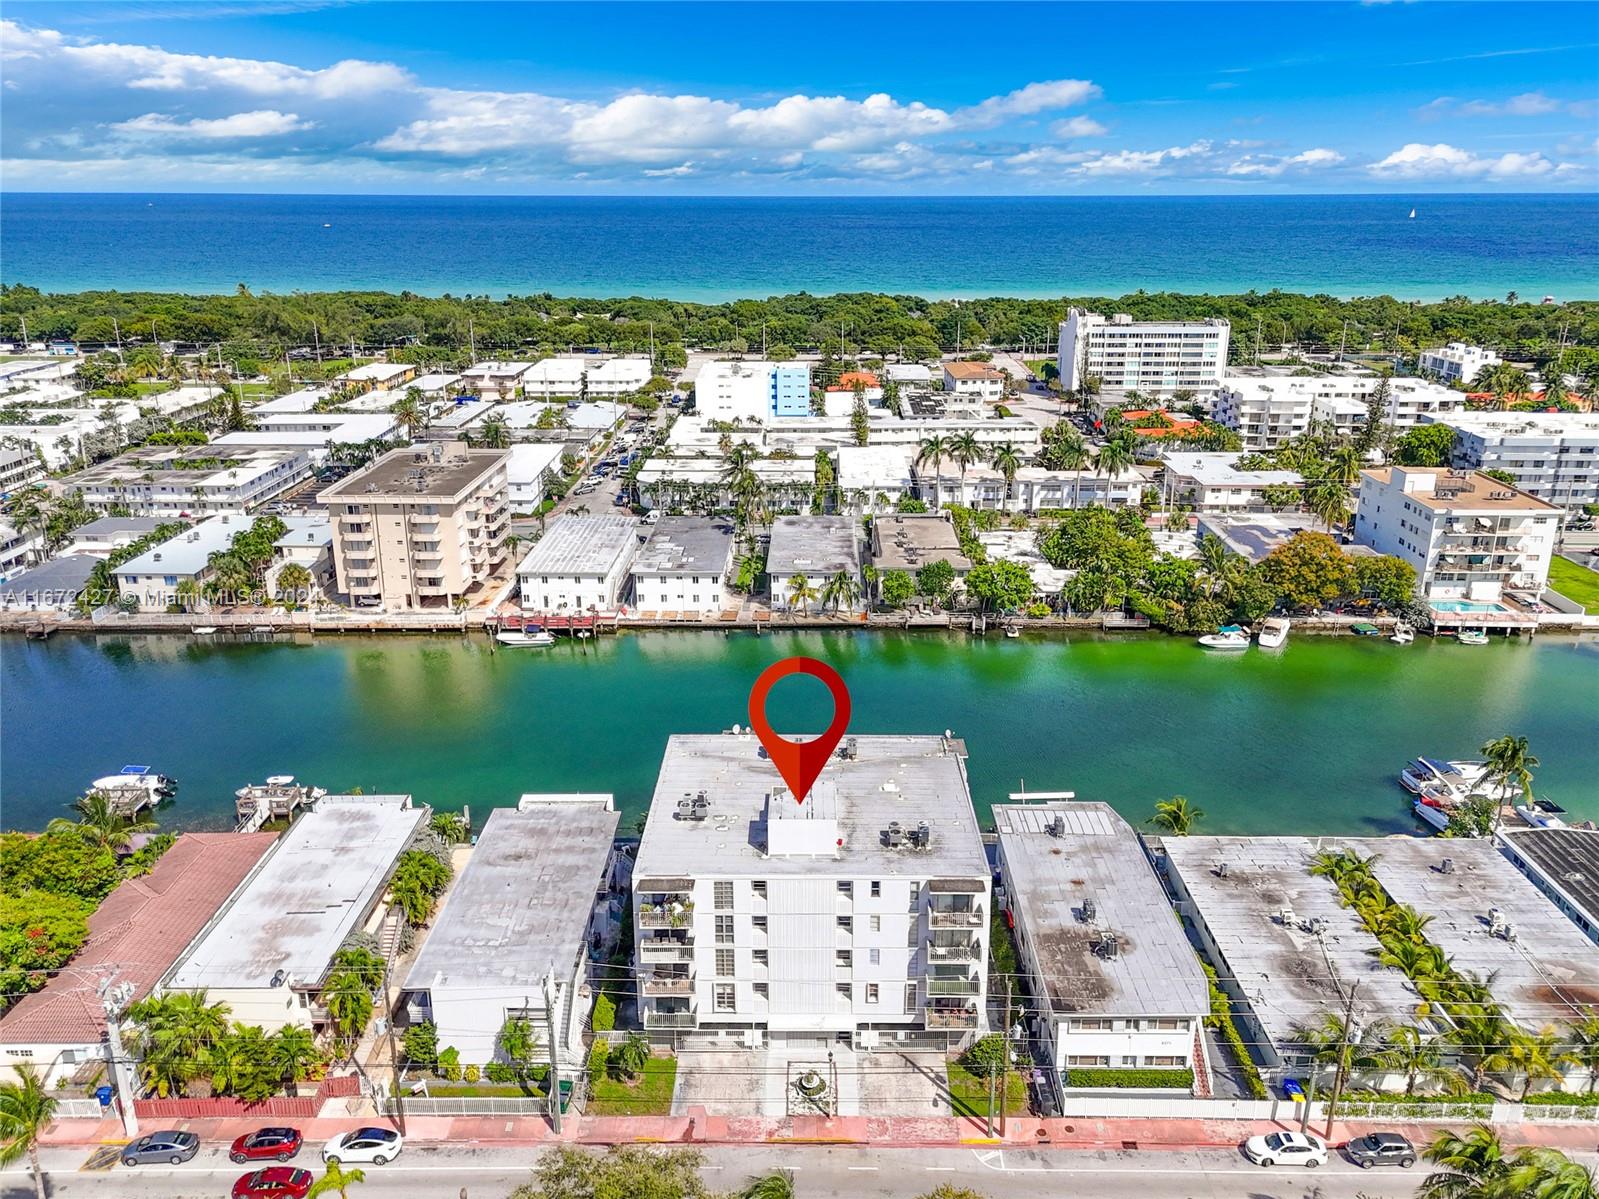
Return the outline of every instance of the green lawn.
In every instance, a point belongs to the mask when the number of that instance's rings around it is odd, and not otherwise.
[[[985,1119],[988,1111],[988,1077],[971,1074],[952,1057],[948,1062],[948,1075],[954,1115]],[[1009,1072],[1006,1080],[1007,1110],[1012,1115],[1027,1114],[1026,1086],[1023,1076],[1015,1070]],[[996,1090],[995,1111],[997,1117],[999,1108],[999,1098]]]
[[[669,1114],[674,1088],[677,1063],[675,1057],[652,1057],[645,1066],[640,1078],[630,1085],[608,1076],[592,1086],[586,1113],[593,1115],[623,1115],[632,1116]]]
[[[1055,359],[1025,359],[1025,364],[1040,381],[1046,380],[1044,367],[1047,365],[1059,367]]]
[[[1576,564],[1557,555],[1551,560],[1549,586],[1569,599],[1584,606],[1589,615],[1599,615],[1599,574]]]

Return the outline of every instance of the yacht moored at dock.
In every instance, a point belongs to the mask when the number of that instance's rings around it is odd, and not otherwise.
[[[1292,622],[1286,617],[1271,617],[1264,620],[1257,636],[1259,646],[1266,649],[1278,649],[1284,647],[1287,643]]]
[[[496,634],[496,642],[509,648],[546,648],[555,645],[555,637],[546,631],[524,632],[512,630],[503,630]]]
[[[154,807],[177,791],[176,780],[154,772],[147,765],[126,764],[117,774],[95,779],[84,794],[106,794],[118,809],[128,814],[134,814],[148,807]]]
[[[1227,624],[1214,633],[1198,637],[1198,644],[1207,649],[1238,650],[1248,649],[1250,642],[1249,634],[1240,626]]]

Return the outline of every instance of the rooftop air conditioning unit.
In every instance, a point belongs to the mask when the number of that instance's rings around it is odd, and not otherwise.
[[[897,822],[891,822],[883,833],[883,844],[890,848],[900,848],[905,843],[905,835],[903,830]]]
[[[910,834],[911,843],[914,848],[925,851],[930,845],[930,829],[926,821],[921,821]]]
[[[1280,910],[1278,918],[1280,923],[1285,927],[1290,928],[1297,925],[1297,918],[1293,909],[1284,907]]]
[[[1050,820],[1048,827],[1048,832],[1053,836],[1058,838],[1064,836],[1066,832],[1066,823],[1063,815],[1057,815]]]
[[[1100,939],[1100,951],[1103,957],[1109,960],[1115,960],[1119,954],[1119,937],[1113,932],[1105,932]]]
[[[1095,901],[1091,898],[1085,898],[1082,902],[1080,909],[1082,921],[1086,923],[1093,923],[1097,914],[1097,907]]]
[[[1216,877],[1224,879],[1228,877],[1228,864],[1225,862],[1218,862],[1213,870]]]
[[[1452,858],[1443,858],[1439,865],[1439,872],[1446,875],[1454,873],[1454,864]]]

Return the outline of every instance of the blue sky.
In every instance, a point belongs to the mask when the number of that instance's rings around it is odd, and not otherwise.
[[[9,190],[646,194],[1213,194],[1374,191],[1592,191],[1599,183],[1599,4],[779,4],[494,4],[226,2],[10,3],[1,26],[0,156]]]

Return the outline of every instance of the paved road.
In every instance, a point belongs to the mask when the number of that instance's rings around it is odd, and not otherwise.
[[[1050,1151],[981,1149],[945,1150],[757,1146],[707,1148],[704,1179],[714,1190],[735,1191],[750,1177],[776,1167],[794,1170],[798,1199],[912,1199],[944,1183],[969,1187],[990,1199],[1037,1199],[1046,1195],[1097,1199],[1405,1199],[1415,1194],[1426,1168],[1364,1172],[1338,1160],[1319,1170],[1256,1168],[1231,1151],[1153,1152]],[[539,1149],[412,1146],[397,1163],[368,1168],[358,1199],[489,1199],[502,1199],[530,1177]],[[221,1146],[206,1146],[195,1160],[181,1167],[112,1167],[103,1171],[81,1170],[91,1150],[53,1148],[44,1153],[53,1199],[215,1199],[226,1195],[242,1169],[227,1162]],[[0,1197],[20,1199],[33,1193],[23,1170],[13,1167],[0,1172]],[[306,1152],[300,1165],[315,1166],[314,1155]]]

